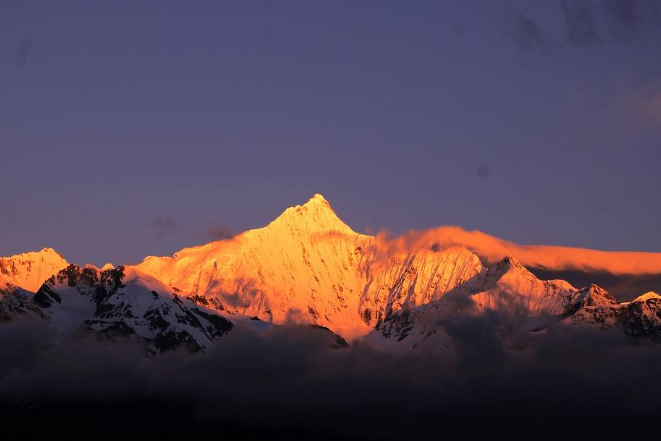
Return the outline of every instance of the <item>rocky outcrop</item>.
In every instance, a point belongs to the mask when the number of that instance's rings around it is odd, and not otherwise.
[[[178,295],[153,278],[122,266],[101,271],[91,266],[81,268],[75,265],[70,265],[45,282],[32,299],[33,303],[41,308],[46,318],[52,325],[61,338],[81,333],[92,333],[116,336],[133,336],[145,342],[151,350],[158,352],[172,349],[183,345],[195,350],[203,349],[214,339],[224,335],[232,329],[232,323],[214,311],[195,304],[192,300]]]

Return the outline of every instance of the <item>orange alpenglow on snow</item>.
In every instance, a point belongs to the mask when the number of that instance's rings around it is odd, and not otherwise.
[[[650,253],[617,253],[558,247],[521,246],[478,232],[470,232],[454,227],[445,227],[424,231],[412,231],[394,239],[383,233],[373,237],[355,232],[340,219],[323,196],[316,193],[306,204],[289,208],[265,227],[247,231],[231,238],[181,250],[170,257],[148,257],[133,268],[156,279],[177,294],[187,296],[202,305],[228,315],[243,315],[278,324],[307,323],[324,326],[348,338],[360,337],[376,329],[386,334],[406,336],[406,318],[409,314],[425,317],[425,311],[414,312],[420,307],[435,303],[449,293],[466,297],[479,308],[497,308],[512,301],[533,315],[562,314],[579,300],[579,290],[563,280],[541,281],[525,267],[541,267],[551,269],[587,269],[610,272],[614,274],[661,273],[661,255]],[[0,259],[0,280],[8,293],[13,285],[35,293],[44,281],[67,266],[68,262],[51,248]],[[656,293],[639,297],[637,301],[655,301]],[[101,270],[112,270],[112,264],[106,264]]]
[[[169,257],[148,257],[135,268],[154,277],[183,295],[191,295],[213,308],[227,313],[254,316],[273,323],[315,323],[326,327],[348,338],[359,337],[380,326],[386,318],[436,301],[456,288],[472,290],[469,280],[479,281],[482,294],[474,297],[474,301],[485,306],[498,303],[500,291],[522,291],[531,314],[559,313],[576,288],[563,281],[541,281],[522,266],[527,265],[550,268],[593,268],[618,273],[648,271],[661,273],[661,255],[648,253],[615,253],[558,247],[527,247],[500,240],[479,232],[468,232],[451,226],[420,232],[414,231],[392,239],[383,234],[372,236],[357,233],[339,219],[324,196],[316,194],[306,204],[289,208],[266,227],[245,232],[232,238],[182,250]],[[502,275],[496,266],[488,271],[481,262],[490,265],[504,258]],[[489,277],[500,288],[489,291]]]
[[[382,255],[375,246],[374,237],[357,233],[339,219],[324,197],[317,194],[305,204],[289,208],[266,227],[248,231],[233,238],[182,250],[169,257],[148,257],[136,267],[185,294],[202,297],[217,309],[253,316],[276,323],[317,323],[350,338],[366,334],[389,313],[405,307],[414,307],[440,298],[443,294],[481,271],[482,267],[477,256],[461,248],[454,247],[439,253],[426,249],[413,254]]]
[[[44,281],[65,267],[69,264],[61,255],[51,248],[45,248],[37,252],[30,252],[7,257],[0,257],[0,275],[7,281],[26,290],[34,292],[37,291]]]

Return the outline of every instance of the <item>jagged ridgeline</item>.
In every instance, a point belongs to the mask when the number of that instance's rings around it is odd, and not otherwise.
[[[0,312],[6,318],[16,313],[48,320],[62,339],[84,331],[109,336],[131,336],[159,352],[182,344],[199,349],[232,330],[232,324],[252,318],[273,325],[300,323],[317,325],[350,339],[368,336],[370,342],[410,347],[447,345],[443,330],[444,321],[459,314],[478,316],[488,311],[508,312],[515,318],[525,317],[521,325],[532,333],[554,326],[618,329],[630,340],[655,342],[661,334],[661,298],[652,292],[623,304],[595,285],[580,289],[563,280],[540,280],[511,255],[494,264],[463,246],[414,243],[356,233],[337,216],[324,196],[316,195],[305,204],[288,208],[269,225],[223,240],[181,250],[170,257],[148,257],[136,266],[94,268],[71,265],[52,249],[1,259]]]
[[[232,323],[214,311],[196,304],[190,299],[180,296],[151,277],[124,266],[102,270],[89,266],[83,268],[72,264],[50,277],[33,296],[18,288],[4,293],[0,308],[7,315],[14,311],[46,320],[55,330],[59,339],[90,333],[109,338],[116,337],[127,337],[145,345],[151,352],[158,352],[184,346],[192,350],[198,350],[207,346],[212,340],[225,334],[232,329]]]

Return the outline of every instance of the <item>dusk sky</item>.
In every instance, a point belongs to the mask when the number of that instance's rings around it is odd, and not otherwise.
[[[653,1],[440,1],[116,2],[39,2],[3,0],[0,11],[0,256],[52,247],[76,263],[136,262],[146,255],[161,255],[267,224],[289,206],[306,202],[314,193],[322,193],[345,222],[359,232],[374,233],[384,228],[395,233],[450,224],[481,231],[518,243],[661,252],[661,5]]]

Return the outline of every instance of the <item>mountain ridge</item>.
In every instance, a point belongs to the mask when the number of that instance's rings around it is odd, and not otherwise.
[[[135,267],[186,294],[209,297],[230,312],[259,316],[263,320],[279,323],[298,321],[320,324],[348,337],[356,337],[369,333],[372,327],[391,313],[405,307],[414,307],[437,298],[483,269],[477,256],[460,247],[439,251],[424,249],[414,253],[383,252],[375,237],[356,233],[339,219],[324,196],[317,194],[305,204],[289,208],[265,227],[248,231],[233,238],[179,251],[171,257],[148,257]]]
[[[357,233],[339,218],[327,200],[321,194],[316,194],[304,204],[289,207],[265,227],[249,230],[230,238],[182,249],[170,256],[148,256],[135,265],[78,268],[100,274],[121,270],[130,276],[130,280],[151,280],[173,296],[191,301],[226,317],[254,317],[273,324],[311,324],[327,328],[347,338],[354,339],[376,333],[384,338],[404,341],[418,329],[428,332],[428,323],[436,323],[457,301],[471,314],[492,310],[508,309],[533,317],[564,317],[576,315],[576,320],[564,320],[572,324],[594,323],[594,307],[623,308],[610,294],[595,285],[579,289],[564,280],[540,280],[513,255],[507,254],[499,261],[487,266],[483,258],[468,248],[457,244],[441,244],[427,240],[425,231],[420,237],[405,235],[389,240],[380,235],[374,236]],[[50,285],[52,277],[70,266],[67,261],[52,249],[46,248],[38,252],[3,258],[0,275],[14,286],[25,288],[16,279],[33,288],[40,276],[49,272],[46,283],[33,290],[35,299],[46,310],[54,302],[48,295]],[[653,292],[636,298],[636,306],[627,306],[630,315],[643,314],[636,312],[640,305],[647,305],[646,315],[658,305]],[[617,319],[609,321],[627,327],[632,320]]]
[[[36,291],[47,278],[69,265],[62,255],[51,248],[44,248],[39,251],[23,253],[7,257],[0,257],[0,274],[7,280],[18,286],[29,291]]]

